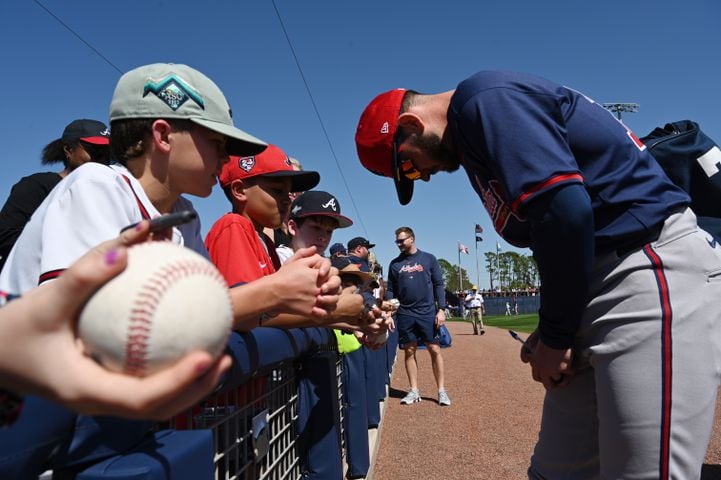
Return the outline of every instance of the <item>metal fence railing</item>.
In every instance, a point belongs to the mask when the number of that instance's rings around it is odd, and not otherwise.
[[[303,477],[298,445],[298,417],[299,385],[297,372],[302,368],[302,358],[320,351],[334,351],[335,343],[332,335],[321,335],[307,345],[299,345],[287,331],[274,331],[269,338],[247,334],[242,342],[249,350],[288,349],[284,359],[263,365],[260,358],[247,367],[254,372],[238,386],[230,388],[177,417],[163,427],[182,430],[195,429],[211,429],[213,433],[215,480],[299,480]],[[241,352],[233,351],[236,362],[247,360],[246,352]],[[336,378],[340,377],[342,366],[336,361]]]
[[[336,349],[335,334],[324,328],[289,329],[259,328],[245,334],[233,333],[227,346],[234,362],[216,395],[167,422],[157,424],[119,419],[91,419],[83,430],[76,430],[71,451],[53,464],[53,477],[92,480],[148,478],[170,480],[305,480],[340,479],[347,473],[368,471],[368,429],[379,425],[379,417],[372,418],[370,411],[384,398],[397,343],[390,343],[380,352],[363,351],[354,368],[362,365],[362,370],[352,370],[343,366],[348,357],[339,356]],[[346,413],[352,402],[354,412],[367,411],[350,386],[368,393],[368,419],[358,423],[359,416]]]
[[[241,387],[206,402],[171,422],[167,427],[175,429],[211,429],[213,433],[215,478],[219,480],[277,480],[301,478],[299,460],[295,449],[298,394],[295,372],[298,362],[284,362],[272,367],[269,371],[257,374]]]

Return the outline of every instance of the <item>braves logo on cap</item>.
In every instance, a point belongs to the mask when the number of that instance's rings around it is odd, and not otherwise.
[[[256,161],[254,156],[249,156],[251,157],[243,157],[239,158],[238,163],[240,168],[249,174],[256,164]]]
[[[174,111],[181,107],[189,99],[193,100],[200,108],[204,110],[204,100],[197,92],[181,79],[175,75],[170,75],[158,81],[150,80],[144,85],[143,96],[144,98],[149,92],[154,94],[165,103]]]
[[[329,201],[321,205],[322,208],[327,209],[330,207],[334,212],[338,210],[337,209],[335,198],[331,198]]]

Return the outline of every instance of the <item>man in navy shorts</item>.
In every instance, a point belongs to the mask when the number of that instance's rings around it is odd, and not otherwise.
[[[412,404],[421,400],[417,382],[417,373],[416,352],[418,341],[423,341],[431,357],[432,367],[438,388],[438,403],[442,406],[449,406],[451,402],[445,389],[444,380],[444,364],[439,343],[438,330],[445,322],[445,292],[441,270],[436,257],[429,253],[421,251],[416,247],[414,232],[410,227],[400,227],[395,232],[396,238],[395,242],[401,253],[391,262],[388,270],[389,278],[386,293],[386,299],[397,298],[400,304],[396,316],[396,324],[399,334],[399,343],[405,354],[405,365],[411,389],[401,401],[402,404]]]

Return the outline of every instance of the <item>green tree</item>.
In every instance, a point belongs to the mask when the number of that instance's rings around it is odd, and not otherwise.
[[[514,252],[485,252],[485,257],[486,263],[485,268],[489,272],[492,290],[500,286],[503,290],[512,289],[523,289],[537,286],[538,280],[538,274],[536,262],[531,255],[525,255]]]
[[[441,269],[444,282],[446,289],[453,292],[460,290],[459,286],[458,265],[453,264],[442,258],[438,260]],[[469,279],[468,272],[463,268],[461,268],[461,278],[463,285],[463,289],[469,289],[472,283]]]

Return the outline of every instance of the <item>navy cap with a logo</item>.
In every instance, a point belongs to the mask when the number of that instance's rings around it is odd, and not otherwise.
[[[354,222],[341,214],[341,208],[337,198],[327,192],[326,191],[308,191],[299,196],[293,201],[290,211],[289,219],[297,219],[312,216],[325,216],[335,219],[338,223],[338,228],[345,228],[351,226]]]
[[[77,119],[66,126],[62,135],[61,140],[67,142],[72,142],[80,140],[91,144],[100,145],[109,145],[110,133],[107,126],[100,121],[88,119]]]
[[[354,250],[357,246],[363,246],[369,249],[375,247],[375,244],[370,243],[368,240],[363,237],[355,237],[348,242],[347,247],[349,252]]]

